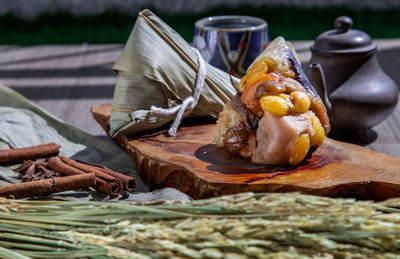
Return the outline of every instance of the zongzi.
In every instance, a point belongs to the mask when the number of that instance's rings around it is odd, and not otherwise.
[[[294,165],[304,160],[311,147],[319,147],[330,129],[329,122],[325,107],[315,90],[309,82],[300,65],[295,50],[281,37],[277,37],[260,55],[249,68],[246,74],[241,80],[238,94],[225,104],[217,122],[216,139],[217,146],[226,148],[232,154],[238,154],[247,158],[251,158],[252,162],[259,164],[280,165],[288,163]]]

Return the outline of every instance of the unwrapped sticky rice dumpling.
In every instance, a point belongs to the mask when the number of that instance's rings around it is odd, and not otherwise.
[[[257,164],[279,165],[288,164],[297,164],[303,161],[312,146],[313,150],[321,145],[330,129],[329,121],[325,107],[315,90],[309,82],[300,65],[295,51],[282,37],[278,37],[264,50],[248,69],[246,75],[241,79],[238,94],[226,103],[218,118],[215,140],[217,146],[227,149],[232,155],[237,154],[250,159]]]

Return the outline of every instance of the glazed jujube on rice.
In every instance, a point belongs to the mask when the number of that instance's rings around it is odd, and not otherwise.
[[[319,147],[330,129],[329,122],[325,107],[315,90],[309,82],[299,63],[296,53],[282,37],[278,37],[264,50],[248,69],[246,75],[240,80],[238,94],[230,101],[226,103],[223,110],[219,115],[217,125],[215,141],[217,146],[226,148],[232,154],[238,154],[247,158],[251,158],[252,162],[259,164],[280,165],[287,163],[296,164],[302,162],[311,147]]]

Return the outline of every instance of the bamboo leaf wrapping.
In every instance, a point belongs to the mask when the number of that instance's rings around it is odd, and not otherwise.
[[[159,115],[149,111],[152,105],[165,108],[174,106],[181,103],[185,98],[192,95],[197,73],[197,69],[188,63],[198,65],[198,57],[189,44],[171,28],[149,10],[144,10],[139,15],[135,25],[123,51],[113,68],[118,77],[114,95],[112,111],[110,119],[110,134],[114,137],[120,134],[130,134],[157,128],[167,124],[173,120],[176,116]],[[223,107],[224,103],[236,93],[235,89],[238,79],[208,64],[206,64],[207,81],[196,108],[192,112],[191,116],[206,116],[210,115],[216,117]]]

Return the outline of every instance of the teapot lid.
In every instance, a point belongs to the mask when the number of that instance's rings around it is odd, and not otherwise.
[[[334,24],[336,29],[327,31],[319,35],[310,50],[325,54],[364,54],[370,52],[375,51],[377,47],[372,41],[371,37],[365,32],[353,29],[349,29],[353,26],[353,22],[351,18],[346,16],[341,16],[336,19]]]

